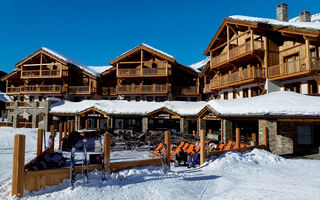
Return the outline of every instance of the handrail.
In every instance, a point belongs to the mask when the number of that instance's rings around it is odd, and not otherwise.
[[[157,85],[153,84],[155,85],[120,85],[116,87],[117,93],[120,94],[132,94],[149,93],[166,93],[168,90],[167,85]]]
[[[301,72],[308,71],[307,66],[307,59],[305,58],[303,58],[298,60],[285,63],[278,64],[273,66],[270,66],[268,69],[268,76],[271,78],[279,76],[281,76],[293,74]],[[319,60],[315,59],[316,62],[310,62],[315,64],[311,64],[311,68],[314,69],[319,69]]]

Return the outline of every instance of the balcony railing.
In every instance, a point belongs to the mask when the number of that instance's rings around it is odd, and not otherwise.
[[[262,68],[249,68],[251,69],[246,69],[228,74],[223,75],[212,79],[210,82],[211,89],[217,89],[232,84],[236,84],[241,82],[258,78],[265,78],[265,70]]]
[[[251,42],[249,41],[242,44],[231,49],[230,49],[229,53],[228,51],[221,54],[212,58],[213,66],[218,65],[227,61],[228,61],[228,53],[229,55],[229,60],[234,58],[245,54],[254,50],[263,50],[263,41],[254,41],[253,44],[253,49],[251,49]]]
[[[162,93],[167,93],[168,91],[167,85],[119,85],[121,86],[117,86],[117,94],[146,94],[153,93],[157,94]]]
[[[6,93],[11,94],[19,94],[20,92],[20,87],[7,87],[7,89]]]
[[[13,109],[14,109],[14,102],[12,101],[8,102],[6,102],[6,109],[10,110]]]
[[[269,67],[268,70],[268,74],[269,78],[272,78],[282,76],[299,73],[300,72],[304,72],[308,71],[307,66],[306,59],[302,59],[298,60],[286,63],[283,63]]]
[[[131,77],[148,76],[167,76],[168,72],[167,68],[143,68],[142,70],[140,69],[118,69],[118,77]]]
[[[208,93],[211,92],[211,88],[210,84],[205,84],[204,91],[204,93]]]
[[[68,74],[66,70],[61,71],[59,70],[27,70],[23,70],[21,73],[21,78],[59,78],[63,76],[67,76],[67,74]]]
[[[116,95],[116,88],[114,87],[103,87],[102,90],[102,95],[111,96]]]
[[[89,93],[93,92],[93,90],[94,89],[90,88],[90,86],[69,86],[68,89],[68,93],[71,94],[91,94]]]
[[[20,86],[20,93],[60,93],[62,88],[60,85],[44,85],[38,86],[34,85],[32,86],[28,85],[30,86]]]
[[[198,95],[199,93],[199,87],[197,86],[187,86],[183,87],[174,87],[173,90],[176,95]]]

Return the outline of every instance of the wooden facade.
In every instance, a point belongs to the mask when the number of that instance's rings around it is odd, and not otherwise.
[[[112,60],[110,63],[113,67],[113,72],[108,72],[102,73],[101,77],[103,96],[121,95],[128,100],[144,100],[153,101],[176,100],[200,100],[200,94],[198,73],[178,63],[173,57],[144,44],[142,44]]]
[[[209,44],[204,54],[210,56],[210,62],[201,74],[204,82],[204,92],[217,98],[230,98],[232,93],[233,98],[254,96],[262,94],[266,92],[272,92],[272,89],[265,87],[266,78],[278,88],[275,90],[286,90],[284,86],[285,81],[293,82],[294,80],[308,77],[308,80],[313,80],[319,86],[320,81],[318,77],[320,72],[319,53],[320,39],[318,30],[312,30],[293,28],[289,26],[279,26],[255,22],[226,18]],[[247,89],[251,89],[251,93],[247,94]]]

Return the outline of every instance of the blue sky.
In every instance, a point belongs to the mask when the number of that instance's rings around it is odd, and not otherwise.
[[[320,12],[320,6],[317,0],[291,1],[266,0],[246,1],[184,0],[123,0],[119,1],[99,0],[54,0],[28,0],[23,1],[11,0],[0,2],[0,71],[11,72],[17,62],[44,46],[64,54],[88,65],[106,65],[117,56],[143,42],[168,53],[172,55],[180,62],[188,65],[205,58],[202,54],[225,17],[236,14],[270,18],[276,18],[276,6],[283,1],[289,5],[289,17],[292,18],[298,15],[302,10],[309,10],[313,14]]]

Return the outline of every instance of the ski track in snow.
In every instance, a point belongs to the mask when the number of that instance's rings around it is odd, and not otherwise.
[[[89,183],[84,183],[84,175],[76,175],[75,190],[69,189],[69,180],[64,180],[60,185],[47,187],[45,190],[41,190],[30,193],[26,190],[23,199],[55,200],[64,199],[78,200],[87,199],[108,199],[121,200],[144,199],[157,200],[172,199],[176,200],[195,199],[248,199],[252,200],[259,199],[301,199],[316,200],[320,199],[320,160],[307,160],[285,159],[262,150],[254,150],[243,154],[237,153],[227,153],[219,157],[215,157],[200,167],[190,169],[183,167],[174,167],[165,173],[161,167],[147,167],[124,170],[118,173],[108,174],[105,181],[101,181],[101,172],[97,170],[89,173]],[[26,134],[26,162],[35,157],[36,147],[36,141],[37,129],[16,129],[4,127],[0,127],[0,199],[10,199],[11,185],[13,138],[15,133]],[[141,152],[121,151],[112,154],[113,160],[129,159],[130,155],[142,158],[148,158]]]

